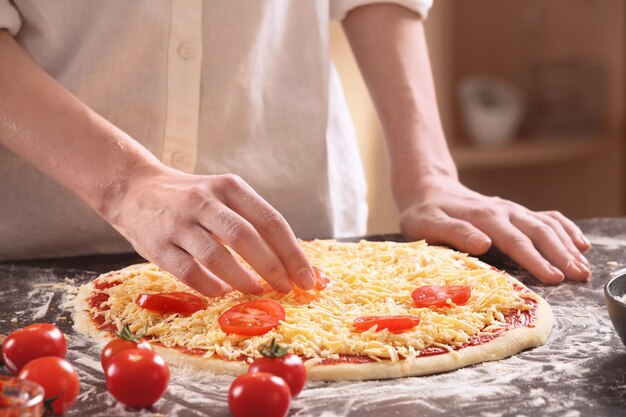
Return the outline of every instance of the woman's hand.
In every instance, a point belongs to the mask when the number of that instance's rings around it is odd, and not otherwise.
[[[220,295],[232,289],[253,293],[261,291],[257,278],[226,249],[226,244],[237,253],[275,289],[286,292],[293,288],[292,281],[304,289],[312,289],[315,283],[313,270],[283,217],[239,178],[233,175],[213,176],[188,175],[166,167],[142,145],[87,107],[37,65],[6,31],[0,30],[0,92],[0,145],[5,146],[75,193],[126,237],[140,254],[176,276],[191,287],[208,296]]]
[[[371,4],[352,9],[342,23],[376,107],[387,141],[393,193],[401,213],[401,230],[408,238],[425,239],[431,243],[445,243],[472,254],[484,253],[492,243],[542,281],[550,283],[561,282],[565,275],[574,280],[587,281],[591,275],[588,264],[581,252],[589,249],[590,245],[581,232],[572,222],[558,212],[533,212],[517,204],[495,197],[487,197],[466,188],[459,183],[456,168],[448,150],[437,108],[437,104],[421,17],[407,8],[391,4]]]
[[[240,178],[234,175],[201,176],[188,174],[164,167],[156,169],[152,166],[148,171],[130,177],[124,193],[118,198],[114,198],[101,213],[119,232],[129,240],[138,253],[174,275],[187,285],[208,296],[218,296],[234,289],[247,293],[258,293],[263,289],[254,274],[237,260],[225,246],[229,247],[240,256],[266,281],[277,291],[287,292],[293,289],[293,282],[303,289],[312,289],[316,283],[312,268],[285,219]]]
[[[561,282],[565,276],[573,280],[587,281],[591,274],[588,262],[581,252],[589,250],[591,245],[577,226],[557,211],[533,212],[516,203],[496,197],[488,197],[468,189],[453,178],[442,176],[422,180],[420,189],[416,190],[414,202],[401,209],[401,230],[408,238],[425,239],[430,243],[448,244],[462,251],[477,255],[486,252],[493,242],[501,251],[509,256],[541,281],[552,284]]]

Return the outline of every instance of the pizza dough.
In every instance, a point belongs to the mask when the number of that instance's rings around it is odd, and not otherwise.
[[[379,242],[342,243],[331,240],[300,242],[310,260],[330,277],[332,283],[323,291],[294,291],[288,294],[277,293],[267,286],[261,296],[250,296],[235,292],[214,299],[204,298],[208,308],[188,316],[160,315],[141,308],[134,302],[139,294],[183,291],[198,294],[152,264],[140,264],[106,274],[81,287],[75,302],[75,328],[105,344],[126,323],[135,331],[142,332],[145,327],[156,349],[170,364],[206,370],[214,373],[235,375],[245,372],[252,358],[259,355],[258,349],[275,337],[279,343],[291,345],[293,352],[306,359],[309,378],[324,380],[356,380],[394,378],[443,372],[486,361],[497,360],[545,343],[555,320],[548,303],[509,275],[471,257],[446,248],[429,246],[422,242],[405,243]],[[259,298],[276,300],[284,307],[287,317],[280,326],[264,335],[249,337],[225,334],[216,323],[222,312],[239,303]],[[411,290],[423,285],[471,285],[472,296],[465,306],[457,306],[449,300],[447,306],[439,308],[417,308],[411,298]],[[374,328],[359,334],[350,323],[358,316],[419,315],[422,321],[416,328],[397,334]]]

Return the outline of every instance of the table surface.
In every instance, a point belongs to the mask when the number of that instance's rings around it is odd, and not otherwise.
[[[587,256],[592,264],[593,278],[589,283],[566,282],[558,286],[543,286],[497,253],[490,253],[483,259],[512,273],[545,298],[552,305],[557,321],[547,344],[521,353],[505,360],[485,363],[438,375],[379,381],[347,382],[312,382],[292,404],[290,416],[356,417],[373,416],[567,416],[613,416],[626,414],[626,350],[611,326],[604,303],[602,288],[611,273],[626,266],[626,219],[592,219],[579,222],[594,246]],[[118,269],[140,259],[135,255],[126,254],[25,262],[0,263],[0,333],[6,334],[16,328],[35,322],[48,321],[57,323],[69,337],[68,359],[77,367],[81,381],[81,395],[75,407],[65,416],[229,416],[226,399],[230,378],[174,369],[168,392],[152,409],[139,411],[126,409],[107,394],[99,361],[100,347],[72,329],[71,312],[63,305],[67,300],[66,290],[52,283],[62,283],[67,278],[74,280],[74,285],[84,284],[103,272]]]

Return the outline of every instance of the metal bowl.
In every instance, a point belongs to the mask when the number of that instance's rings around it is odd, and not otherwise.
[[[610,279],[606,284],[604,288],[605,300],[607,305],[609,316],[615,329],[625,346],[626,346],[626,304],[623,298],[626,294],[626,268],[618,271],[612,274]]]

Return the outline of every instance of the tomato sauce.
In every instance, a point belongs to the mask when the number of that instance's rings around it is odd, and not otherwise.
[[[88,303],[91,308],[96,308],[100,312],[104,312],[110,309],[110,307],[104,303],[110,298],[108,294],[101,292],[93,294],[88,300]],[[118,330],[113,323],[104,326],[105,317],[101,314],[96,316],[92,316],[92,320],[97,324],[99,329],[112,331],[114,333]],[[94,288],[100,291],[103,291],[121,284],[121,281],[104,282],[98,281],[94,283]]]
[[[170,347],[177,350],[178,350],[186,354],[194,356],[202,356],[206,354],[207,350],[203,349],[195,348],[189,348],[180,346]],[[161,347],[168,348],[168,347],[159,342],[154,342],[155,336],[144,336],[145,339],[149,341],[152,345]]]
[[[107,282],[103,281],[99,281],[94,283],[94,287],[97,289],[101,291],[114,287],[121,284],[123,282],[119,281],[115,281]]]
[[[321,364],[324,365],[333,365],[349,363],[365,363],[374,362],[375,360],[370,357],[366,355],[350,355],[340,354],[338,359],[326,358],[322,359]]]

